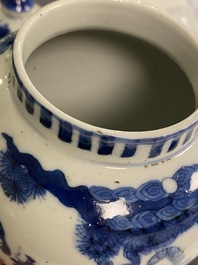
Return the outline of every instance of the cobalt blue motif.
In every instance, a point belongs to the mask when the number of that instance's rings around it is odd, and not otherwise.
[[[2,0],[2,5],[11,11],[18,13],[26,12],[30,10],[33,6],[35,1],[33,0]]]
[[[25,255],[25,260],[21,257],[22,253],[20,249],[13,255],[12,254],[10,249],[6,241],[6,237],[4,229],[2,223],[0,223],[0,248],[2,252],[10,258],[10,263],[14,265],[35,265],[35,260],[33,259],[29,256]],[[2,261],[0,258],[0,262]]]
[[[6,36],[1,39],[1,35],[0,38],[0,54],[1,54],[9,48],[12,47],[16,34],[16,32],[12,32],[14,33],[6,34]]]
[[[35,265],[35,263],[36,261],[29,256],[27,255],[24,256],[26,257],[21,257],[23,254],[20,249],[20,247],[16,254],[13,255],[13,257],[10,257],[11,262],[12,260],[13,265]]]
[[[26,167],[22,165],[16,164],[12,162],[13,160],[11,153],[8,151],[2,152],[4,151],[0,152],[0,166],[1,170],[0,177],[0,182],[4,191],[5,194],[9,197],[11,201],[15,201],[19,203],[24,203],[28,198],[33,197],[34,199],[38,196],[44,196],[46,192],[34,179],[29,176],[29,173]]]
[[[142,255],[147,255],[153,253],[153,257],[149,260],[147,265],[152,265],[157,264],[160,260],[167,259],[175,265],[183,258],[182,252],[179,248],[171,246],[177,237],[198,223],[198,189],[197,185],[198,171],[198,164],[181,167],[171,178],[166,178],[162,181],[154,180],[146,182],[136,189],[132,187],[123,187],[112,190],[106,187],[94,186],[89,187],[85,186],[70,187],[63,172],[59,170],[50,171],[44,170],[38,160],[30,154],[20,152],[15,145],[11,137],[3,133],[5,139],[7,144],[7,150],[1,151],[0,160],[0,183],[5,194],[10,200],[22,204],[26,203],[28,200],[40,197],[44,198],[47,191],[54,195],[66,207],[70,207],[75,208],[81,218],[81,222],[76,225],[77,248],[84,255],[93,260],[99,265],[113,265],[113,259],[122,249],[124,257],[129,261],[128,265],[140,265]],[[167,191],[163,182],[168,180],[174,183],[176,188],[174,192]]]
[[[198,134],[198,121],[185,128],[172,134],[170,134],[160,137],[136,139],[131,138],[108,135],[99,130],[85,129],[70,122],[63,119],[52,112],[48,107],[44,106],[36,99],[35,99],[21,79],[16,68],[14,59],[13,57],[14,83],[15,83],[13,91],[18,99],[18,104],[22,105],[24,111],[28,112],[30,120],[32,118],[37,121],[39,126],[41,125],[50,130],[51,133],[54,133],[59,140],[65,143],[73,145],[82,150],[96,154],[103,157],[110,156],[118,157],[122,160],[130,159],[130,161],[136,160],[145,162],[145,159],[155,161],[166,159],[170,156],[171,152],[179,152],[188,146]],[[145,145],[147,146],[148,153],[145,153],[145,158],[143,157],[143,153],[138,151]],[[58,133],[57,130],[57,125],[58,127]]]
[[[3,227],[1,223],[0,224],[0,248],[6,255],[10,256],[11,254],[11,252],[8,245],[6,241],[4,228]]]
[[[0,23],[0,39],[3,38],[10,33],[10,29],[8,24],[4,23]]]

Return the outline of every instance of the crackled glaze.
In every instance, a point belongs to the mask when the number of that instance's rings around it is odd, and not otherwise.
[[[49,102],[39,93],[30,80],[25,68],[25,64],[28,58],[38,46],[52,37],[78,29],[83,30],[91,28],[119,31],[134,35],[147,41],[156,43],[159,47],[169,54],[181,65],[192,84],[196,102],[198,102],[198,83],[197,72],[198,50],[197,45],[190,36],[171,19],[138,2],[130,1],[123,2],[96,0],[62,0],[43,8],[26,22],[17,35],[13,33],[0,41],[0,63],[1,67],[0,92],[1,113],[0,118],[0,258],[5,264],[24,265],[50,264],[55,265],[74,265],[78,264],[91,265],[150,265],[161,264],[186,265],[197,255],[198,243],[197,237],[198,233],[198,144],[197,140],[198,126],[197,110],[184,120],[171,126],[152,131],[126,132],[97,127],[76,119],[62,112]],[[53,17],[53,27],[49,27],[49,22]],[[67,96],[66,88],[61,96]]]

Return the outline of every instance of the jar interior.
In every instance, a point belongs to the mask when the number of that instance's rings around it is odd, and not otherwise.
[[[128,131],[141,131],[157,129],[166,127],[176,123],[188,117],[196,108],[195,97],[192,86],[187,76],[177,63],[168,55],[160,49],[147,42],[135,37],[125,34],[112,31],[98,30],[80,30],[57,36],[45,42],[34,50],[27,60],[25,65],[29,78],[38,91],[51,103],[59,109],[73,117],[90,124],[108,129]]]

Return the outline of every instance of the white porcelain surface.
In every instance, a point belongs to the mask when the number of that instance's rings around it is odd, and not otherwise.
[[[122,20],[111,17],[106,25],[102,20],[100,12],[96,12],[91,1],[92,10],[85,6],[81,0],[77,5],[82,5],[82,13],[75,13],[71,1],[70,11],[65,19],[65,11],[63,7],[57,19],[53,23],[53,27],[46,27],[51,20],[45,18],[45,10],[38,13],[17,37],[14,53],[14,62],[23,86],[10,69],[11,51],[6,51],[0,58],[0,62],[2,66],[1,105],[6,115],[1,115],[1,132],[5,133],[0,139],[1,150],[8,149],[11,154],[11,160],[2,150],[0,160],[1,174],[3,175],[10,161],[13,166],[5,176],[5,180],[9,181],[9,174],[17,176],[16,182],[22,189],[27,188],[26,184],[21,186],[20,174],[25,175],[31,183],[33,176],[38,182],[42,191],[35,191],[35,197],[31,194],[20,197],[21,193],[14,193],[17,197],[11,197],[1,179],[1,185],[4,189],[0,193],[1,199],[0,216],[6,235],[6,241],[12,253],[6,256],[5,249],[1,255],[10,265],[11,259],[16,262],[18,258],[26,264],[35,264],[27,256],[33,258],[38,264],[93,265],[97,263],[102,265],[111,264],[120,265],[129,263],[129,241],[126,242],[122,249],[110,258],[100,260],[87,254],[86,246],[84,256],[76,246],[76,241],[81,243],[89,236],[88,232],[84,234],[85,230],[95,224],[87,207],[87,214],[81,206],[65,207],[67,203],[59,191],[65,185],[64,178],[67,182],[70,188],[74,186],[79,193],[79,185],[84,185],[85,195],[90,188],[90,194],[99,198],[100,194],[95,191],[101,187],[104,192],[115,194],[120,187],[125,194],[127,186],[134,187],[136,195],[142,203],[137,206],[144,209],[144,200],[143,185],[160,185],[162,193],[169,198],[186,184],[175,181],[174,174],[186,174],[186,178],[191,180],[183,195],[194,193],[197,188],[197,152],[198,144],[196,139],[197,131],[197,111],[186,119],[175,125],[160,130],[145,132],[124,132],[94,127],[76,120],[57,109],[43,98],[35,89],[25,72],[24,65],[28,57],[34,49],[44,41],[55,35],[53,31],[63,30],[66,24],[69,29],[81,26],[86,28],[91,22],[104,27],[123,28],[128,32],[133,28],[136,34],[140,34],[157,43],[177,59],[189,77],[197,94],[197,82],[196,68],[198,56],[197,47],[191,39],[181,32],[172,21],[161,23],[165,19],[154,17],[150,24],[146,22],[147,10],[142,21],[149,27],[154,29],[145,33],[144,28],[137,24],[132,28],[133,23],[124,23],[126,18],[131,22],[132,16],[128,17],[129,10],[125,15]],[[170,265],[169,257],[176,264],[185,265],[197,255],[198,244],[197,237],[198,230],[197,226],[193,226],[188,232],[183,233],[171,244],[165,247],[162,252],[150,252],[145,255],[141,255],[141,265],[155,264],[155,258],[159,265]],[[104,222],[109,219],[110,233],[118,231],[118,225],[114,226],[115,217],[132,215],[134,204],[127,205],[125,195],[113,199],[93,200],[101,212],[101,218]],[[128,151],[132,152],[132,147],[126,144],[137,144],[135,155],[128,156]],[[136,215],[129,228],[133,225],[139,223],[140,210]],[[114,9],[118,17],[124,10],[121,3],[118,9]],[[68,122],[72,127],[72,137],[71,144],[69,141]],[[155,200],[149,199],[150,207],[158,203],[155,193]],[[106,252],[110,249],[108,238],[102,243],[101,248],[107,243]],[[42,183],[42,178],[49,178],[49,185]],[[175,46],[170,45],[169,39],[175,37]],[[121,235],[110,242],[114,244],[121,239]],[[53,113],[52,120],[48,118],[49,110]],[[166,259],[160,260],[159,256],[164,254]],[[104,239],[108,234],[106,230],[102,230],[104,234]],[[98,233],[92,238],[97,242]],[[133,12],[134,16],[138,19],[138,12]],[[138,264],[138,257],[134,254],[136,264]],[[106,19],[111,10],[107,8]],[[38,36],[38,28],[43,34]],[[138,237],[133,244],[144,241],[138,241]],[[128,10],[131,5],[126,1]],[[193,175],[188,166],[194,170]],[[59,6],[58,2],[52,11]],[[167,33],[168,37],[164,37],[163,33]],[[63,23],[63,18],[69,23]],[[68,124],[60,123],[66,120]],[[97,75],[97,82],[101,82]],[[126,256],[122,252],[124,247]],[[77,99],[76,105],[81,101]],[[100,247],[95,252],[100,252]],[[58,180],[54,184],[53,179]],[[43,117],[40,112],[44,111]],[[33,24],[31,31],[29,27]],[[185,53],[185,57],[180,56]],[[38,22],[39,27],[35,26]]]
[[[189,0],[191,1],[185,0],[173,0],[175,1],[169,0],[145,0],[145,2],[161,9],[165,12],[168,12],[170,15],[175,17],[180,21],[186,26],[188,27],[188,30],[192,30],[195,38],[197,37],[198,27],[198,15],[197,0]],[[42,5],[46,5],[46,1],[42,0],[38,0],[37,2]],[[189,264],[192,265],[197,265],[198,263],[198,258],[191,263]],[[54,1],[50,0],[49,2],[53,2]]]

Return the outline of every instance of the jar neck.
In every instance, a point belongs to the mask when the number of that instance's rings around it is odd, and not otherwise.
[[[134,133],[128,133],[127,137],[118,135],[112,130],[107,131],[93,126],[88,126],[84,123],[79,123],[78,120],[66,118],[67,115],[63,118],[52,112],[41,103],[42,101],[38,102],[30,93],[27,87],[23,83],[19,76],[13,59],[12,61],[13,79],[13,86],[11,90],[14,95],[14,99],[17,103],[17,105],[21,112],[33,127],[46,138],[57,142],[59,147],[64,149],[66,153],[77,154],[86,159],[98,162],[126,165],[133,164],[140,164],[144,165],[154,163],[168,159],[183,151],[191,145],[198,133],[198,122],[194,122],[182,129],[174,131],[170,129],[170,133],[164,133],[163,128],[160,134],[149,132],[149,137],[145,137],[146,134],[138,133],[133,137]]]
[[[75,0],[77,1],[61,1],[61,4],[57,2],[46,7],[41,10],[29,19],[20,30],[17,35],[13,50],[13,56],[14,86],[13,91],[18,106],[23,114],[35,129],[46,138],[51,139],[58,144],[59,148],[63,149],[65,153],[78,154],[81,158],[103,163],[127,165],[134,164],[142,164],[155,163],[169,158],[182,151],[190,145],[198,134],[197,123],[198,110],[196,115],[172,126],[154,131],[142,132],[124,132],[105,129],[94,126],[80,121],[62,112],[43,97],[30,80],[25,68],[26,63],[31,54],[41,45],[45,43],[52,38],[78,30],[97,29],[108,30],[122,33],[139,38],[150,43],[155,43],[156,46],[171,56],[183,70],[187,75],[192,84],[196,100],[198,103],[198,91],[197,87],[198,81],[197,69],[198,51],[197,46],[188,34],[174,22],[166,18],[164,14],[151,13],[151,9],[134,2],[106,1],[101,0],[93,1]],[[53,27],[48,26],[53,16]]]

